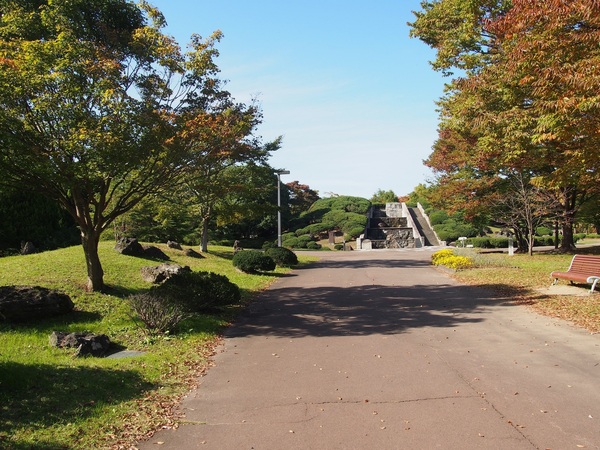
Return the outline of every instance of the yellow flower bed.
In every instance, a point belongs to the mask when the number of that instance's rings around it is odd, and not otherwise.
[[[451,249],[445,249],[434,253],[432,256],[432,264],[437,266],[442,265],[448,268],[455,270],[459,270],[468,269],[474,267],[474,262],[471,258],[463,256],[455,255]]]

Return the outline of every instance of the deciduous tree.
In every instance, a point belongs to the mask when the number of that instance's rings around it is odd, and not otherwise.
[[[300,183],[296,180],[285,184],[290,190],[290,211],[292,215],[297,216],[301,213],[308,210],[312,204],[320,199],[318,192],[310,188],[309,185]]]
[[[373,195],[370,200],[373,203],[390,203],[398,202],[398,196],[391,190],[386,191],[379,189]]]
[[[209,110],[192,108],[184,114],[185,122],[177,139],[186,147],[189,157],[181,181],[193,204],[197,208],[201,231],[201,251],[207,251],[209,221],[213,216],[218,202],[230,193],[239,189],[240,180],[232,180],[225,171],[233,166],[245,163],[258,163],[265,162],[269,155],[280,147],[280,139],[263,145],[259,137],[255,136],[256,128],[263,118],[257,105],[235,104],[225,92],[223,98]]]
[[[464,71],[462,77],[453,80],[440,104],[441,117],[440,136],[428,163],[441,174],[440,181],[456,185],[482,183],[494,186],[511,172],[526,172],[536,178],[538,185],[560,200],[563,208],[563,250],[573,248],[573,225],[579,206],[600,187],[598,168],[600,149],[599,143],[600,73],[600,6],[599,2],[552,0],[541,2],[526,0],[515,0],[511,2],[479,0],[470,1],[440,0],[423,3],[424,11],[417,14],[412,33],[439,50],[434,66],[440,70],[458,68]],[[495,191],[476,189],[477,198],[486,194],[497,195]]]
[[[119,216],[129,210],[145,196],[171,180],[182,166],[182,148],[174,139],[176,118],[181,107],[196,102],[210,89],[212,80],[217,71],[213,58],[217,55],[213,45],[220,37],[219,32],[206,41],[194,36],[188,54],[183,54],[176,42],[161,31],[165,23],[161,13],[144,2],[139,7],[126,0],[38,0],[16,1],[3,0],[0,5],[0,162],[13,183],[33,186],[60,203],[74,218],[79,228],[87,266],[89,290],[101,290],[104,286],[104,273],[98,254],[98,241],[101,233]]]

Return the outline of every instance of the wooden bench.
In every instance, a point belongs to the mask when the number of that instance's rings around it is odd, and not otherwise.
[[[554,279],[553,285],[557,283],[559,278],[569,280],[572,284],[573,282],[582,283],[588,283],[592,285],[590,292],[593,292],[597,284],[600,280],[600,256],[584,255],[574,255],[569,268],[566,272],[555,271],[550,274]]]

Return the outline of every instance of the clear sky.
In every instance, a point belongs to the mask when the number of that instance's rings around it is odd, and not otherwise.
[[[315,190],[323,197],[335,194],[370,198],[378,189],[392,190],[399,195],[409,194],[417,184],[431,180],[431,173],[423,164],[437,135],[437,115],[435,101],[442,95],[445,79],[428,65],[434,54],[422,41],[408,38],[409,28],[406,23],[414,18],[411,11],[420,9],[419,0],[381,0],[374,2],[342,0],[150,0],[164,15],[168,23],[167,31],[185,47],[192,32],[206,37],[219,28],[225,36],[217,47],[221,55],[217,61],[223,79],[228,80],[226,87],[238,101],[247,102],[257,96],[265,116],[259,132],[265,142],[283,136],[283,147],[271,156],[270,165],[278,169],[288,169],[292,174],[282,176],[282,182],[297,180]]]

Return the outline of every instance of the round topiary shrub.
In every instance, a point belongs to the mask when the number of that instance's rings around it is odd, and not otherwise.
[[[282,244],[284,247],[291,248],[297,248],[298,246],[298,238],[296,237],[289,237],[285,239],[284,238]]]
[[[312,250],[317,250],[321,249],[322,245],[314,241],[311,241],[307,243],[306,248]]]
[[[259,251],[253,250],[247,250],[245,251],[241,251],[234,255],[232,262],[235,267],[245,273],[254,273],[262,271],[273,271],[276,267],[275,261],[270,257]]]
[[[277,246],[277,242],[275,241],[265,241],[262,246],[262,249],[265,250],[271,248],[276,248]]]
[[[296,248],[308,248],[308,244],[313,241],[313,239],[311,235],[303,235],[298,237],[298,242],[297,240]]]
[[[287,248],[283,247],[275,247],[271,248],[268,248],[264,254],[272,258],[278,266],[283,267],[291,267],[298,264],[298,259],[295,253]]]
[[[169,278],[161,285],[152,288],[151,293],[172,299],[182,305],[187,311],[194,312],[205,312],[231,305],[239,303],[241,297],[239,288],[225,276],[209,272],[183,272]]]

